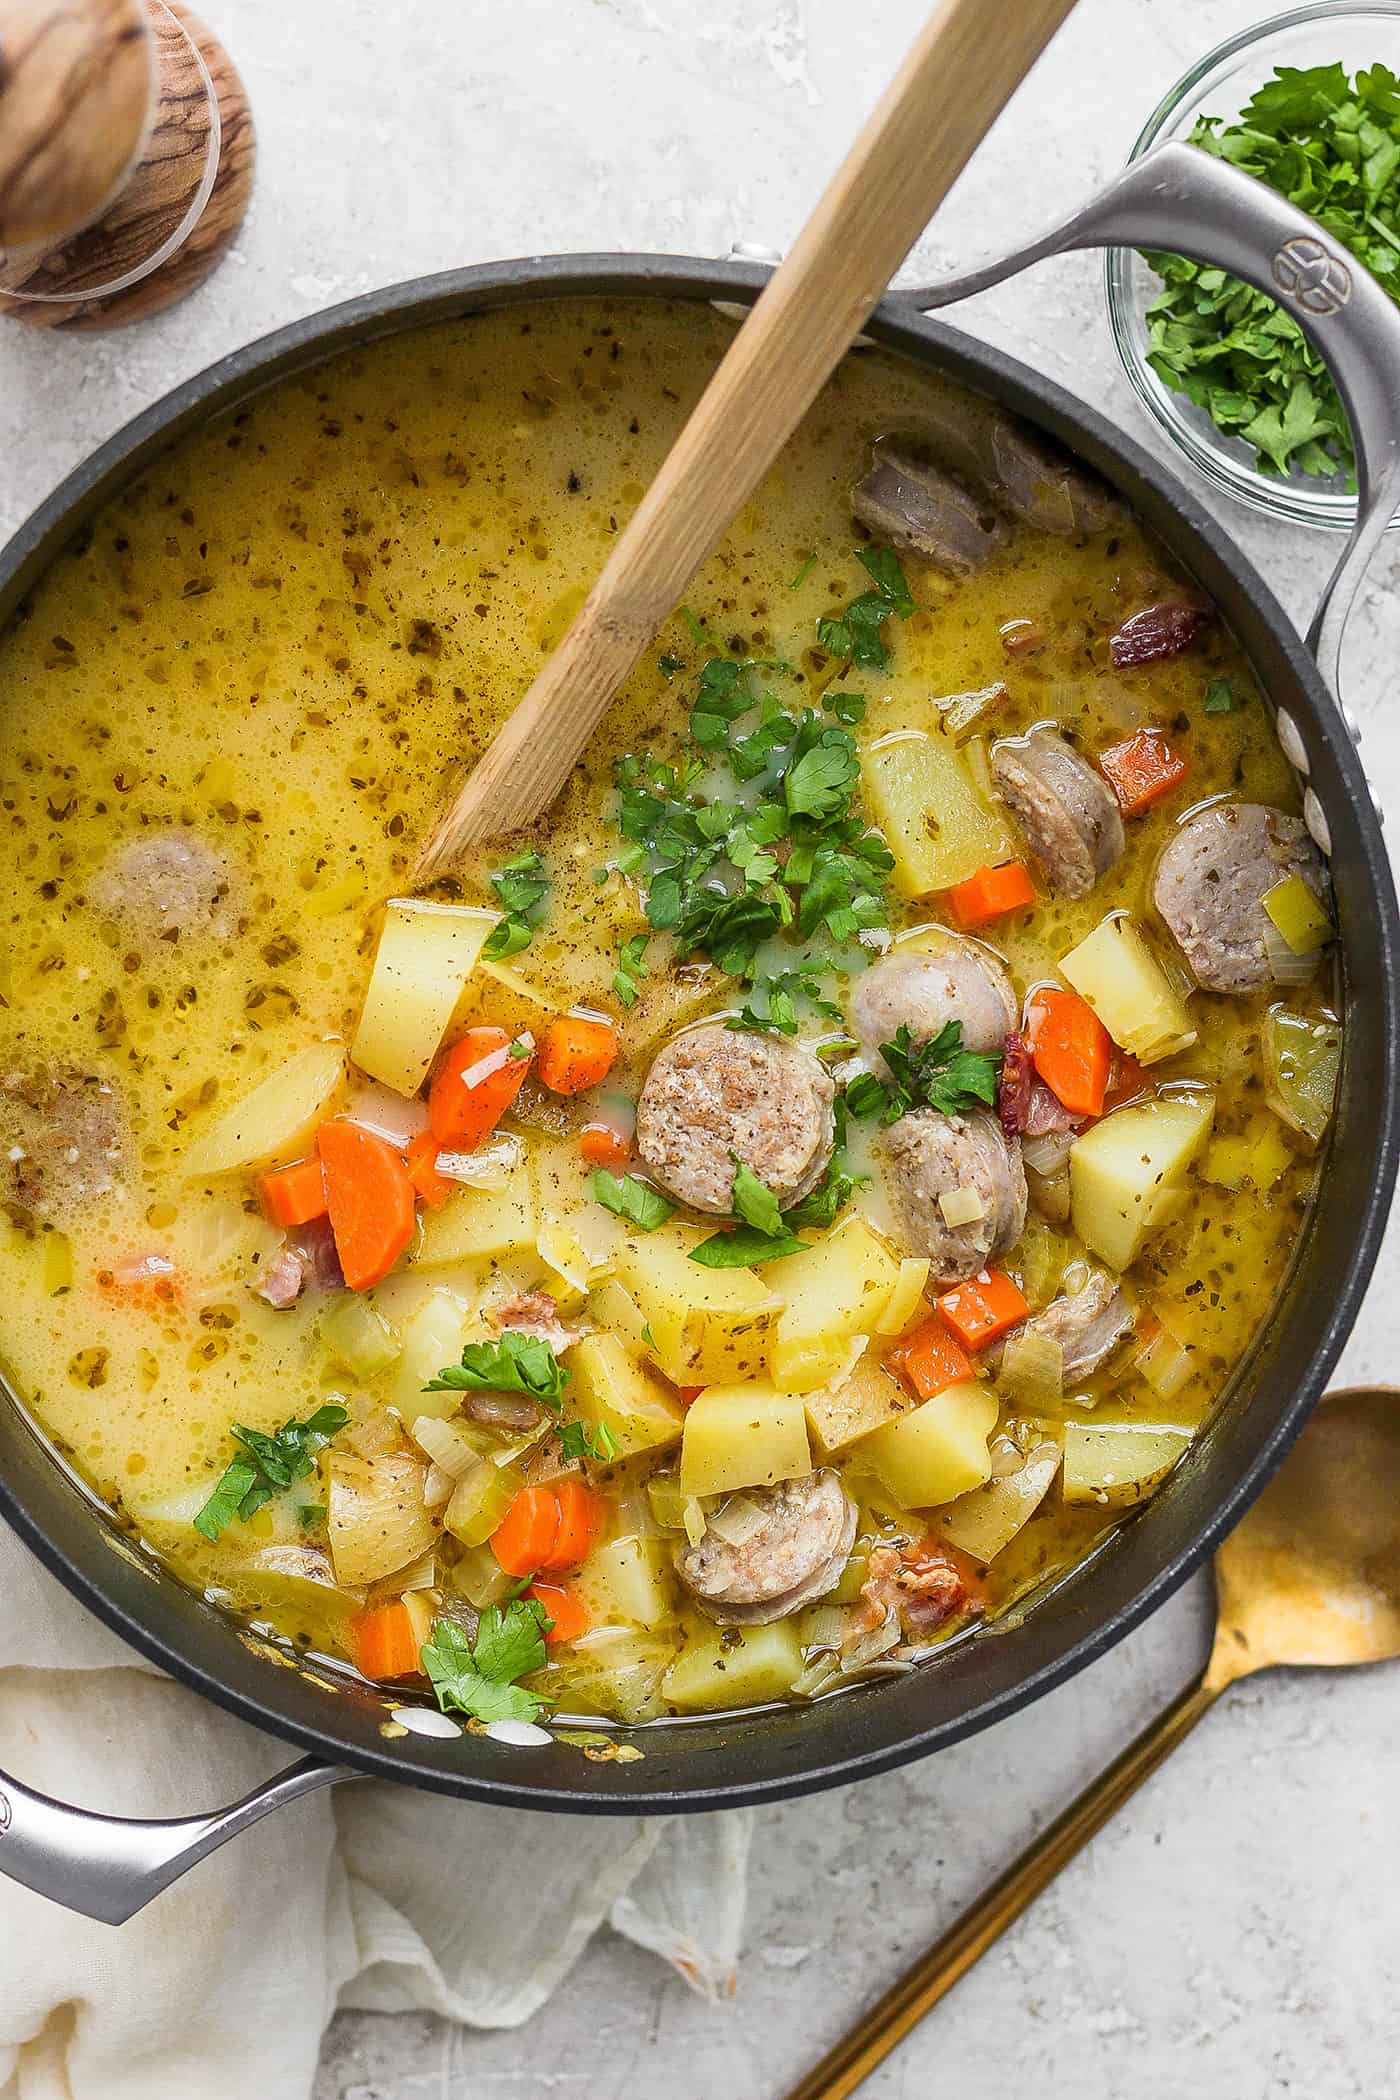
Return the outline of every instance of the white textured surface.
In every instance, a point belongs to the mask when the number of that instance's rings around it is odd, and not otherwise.
[[[716,254],[737,238],[785,243],[923,16],[920,0],[380,0],[211,0],[210,9],[247,75],[262,140],[258,196],[237,250],[206,289],[174,314],[117,338],[55,341],[11,327],[0,332],[0,530],[8,531],[89,447],[179,379],[264,329],[375,284],[450,265],[543,250],[640,248]],[[912,2100],[951,2086],[963,2100],[1179,2100],[1184,2090],[1208,2100],[1397,2100],[1400,1807],[1391,1762],[1398,1678],[1364,1673],[1257,1683],[1231,1696],[1163,1774],[866,2088],[872,2100]],[[1197,1587],[1088,1673],[1001,1728],[907,1772],[770,1813],[759,1826],[748,1954],[733,2010],[710,2013],[632,1948],[600,1938],[545,2013],[517,2033],[459,2036],[426,2019],[342,2018],[330,2039],[316,2100],[460,2100],[468,2094],[773,2098],[1199,1663],[1206,1603]],[[915,268],[930,277],[1010,246],[1114,169],[1162,88],[1212,42],[1252,19],[1251,0],[1085,0],[920,247]],[[981,300],[958,316],[1145,435],[1107,340],[1095,259],[1076,258]],[[1387,554],[1356,619],[1348,697],[1366,729],[1366,759],[1383,797],[1400,813],[1400,741],[1386,719],[1400,613]],[[1227,520],[1294,612],[1303,617],[1334,550],[1329,542],[1232,512]],[[1353,1379],[1390,1374],[1400,1329],[1400,1262],[1391,1250],[1342,1367]]]

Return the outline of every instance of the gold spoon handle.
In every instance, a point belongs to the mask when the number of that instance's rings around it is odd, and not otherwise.
[[[877,2002],[855,2026],[790,2092],[786,2100],[845,2100],[923,2018],[1163,1762],[1202,1717],[1223,1687],[1202,1679],[1188,1686],[1115,1760],[971,1905],[951,1928]]]

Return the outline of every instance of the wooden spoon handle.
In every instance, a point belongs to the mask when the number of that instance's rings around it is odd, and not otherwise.
[[[1156,1771],[1213,1704],[1223,1686],[1203,1678],[1191,1683],[1022,1853],[789,2093],[785,2100],[845,2100],[997,1940],[1129,1798]]]
[[[1002,8],[983,0],[942,0],[783,263],[759,299],[559,645],[431,834],[415,871],[418,881],[432,880],[472,843],[507,835],[535,819],[553,802],[618,688],[799,422],[995,117],[1074,4],[1074,0],[1023,0]]]

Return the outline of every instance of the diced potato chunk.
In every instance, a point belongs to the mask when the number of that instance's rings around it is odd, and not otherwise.
[[[499,915],[482,909],[407,899],[389,901],[367,993],[350,1055],[359,1068],[404,1095],[418,1093],[467,980]]]
[[[1010,1543],[1040,1506],[1052,1485],[1062,1463],[1059,1443],[1048,1438],[1033,1448],[1016,1471],[991,1479],[956,1500],[939,1515],[938,1531],[950,1544],[986,1565]]]
[[[1069,1504],[1092,1503],[1117,1507],[1131,1505],[1145,1499],[1177,1463],[1191,1441],[1188,1431],[1178,1428],[1106,1423],[1080,1424],[1067,1424],[1064,1453],[1064,1496]]]
[[[201,1134],[185,1156],[184,1171],[189,1178],[215,1175],[288,1154],[309,1137],[345,1078],[345,1052],[339,1044],[312,1043],[275,1068]]]
[[[858,1438],[909,1411],[913,1403],[907,1390],[874,1358],[862,1355],[850,1377],[833,1387],[825,1387],[805,1395],[806,1414],[812,1437],[820,1454],[825,1458],[841,1453]]]
[[[612,1263],[627,1234],[622,1220],[592,1198],[588,1177],[581,1167],[577,1138],[572,1136],[558,1144],[538,1139],[532,1147],[531,1169],[542,1254],[552,1242],[545,1235],[553,1235],[552,1244],[561,1249],[573,1248],[575,1261],[581,1260],[589,1272],[603,1272]]]
[[[670,1543],[660,1538],[632,1536],[615,1539],[593,1551],[574,1579],[579,1596],[596,1624],[627,1623],[650,1627],[663,1623],[672,1611],[675,1583]]]
[[[424,1415],[451,1416],[460,1410],[462,1395],[457,1392],[428,1393],[423,1389],[446,1367],[460,1362],[468,1315],[460,1298],[446,1290],[436,1291],[402,1324],[399,1355],[386,1385],[387,1395],[408,1423]]]
[[[900,1266],[862,1217],[853,1214],[802,1253],[783,1260],[773,1280],[784,1301],[771,1356],[773,1380],[786,1391],[810,1392],[829,1382],[848,1355],[851,1337],[874,1332],[885,1312],[900,1276]]]
[[[858,1447],[858,1456],[870,1463],[891,1494],[907,1509],[920,1509],[948,1503],[989,1479],[991,1466],[987,1443],[997,1421],[998,1405],[994,1393],[973,1380],[950,1387],[866,1436]]]
[[[1214,1111],[1214,1095],[1202,1091],[1121,1109],[1101,1120],[1076,1139],[1069,1155],[1073,1228],[1087,1247],[1120,1272],[1130,1266],[1148,1239],[1178,1213],[1185,1200],[1187,1171],[1209,1135]]]
[[[881,829],[895,861],[893,880],[904,896],[917,899],[947,889],[971,876],[979,867],[1007,859],[1016,850],[1006,823],[980,798],[964,760],[953,743],[940,733],[898,732],[874,743],[863,755],[862,788],[870,812]]]
[[[502,1260],[516,1254],[535,1251],[537,1240],[537,1218],[531,1177],[527,1166],[521,1163],[510,1171],[503,1187],[482,1189],[468,1187],[449,1198],[441,1208],[424,1215],[419,1245],[410,1251],[410,1262],[423,1268],[470,1260]]]
[[[629,1457],[643,1451],[664,1449],[680,1441],[686,1414],[672,1391],[631,1353],[616,1334],[599,1331],[580,1340],[567,1356],[571,1382],[566,1393],[566,1410],[592,1428],[607,1427],[620,1457]]]
[[[681,1489],[689,1496],[704,1497],[749,1487],[760,1487],[807,1474],[812,1469],[803,1400],[757,1380],[740,1385],[711,1387],[699,1394],[685,1415],[679,1475]]]
[[[616,1276],[634,1300],[651,1335],[651,1347],[663,1373],[677,1385],[734,1382],[762,1371],[782,1302],[752,1269],[710,1270],[688,1259],[690,1249],[708,1235],[702,1230],[675,1220],[653,1233],[628,1237],[616,1256]]]
[[[686,1644],[662,1680],[661,1695],[672,1706],[685,1711],[704,1711],[743,1707],[783,1698],[803,1669],[803,1654],[792,1621],[779,1621],[768,1625],[728,1629]]]
[[[1184,1049],[1197,1040],[1185,1002],[1168,979],[1138,925],[1125,914],[1109,916],[1059,961],[1060,974],[1090,1005],[1118,1045],[1147,1066]]]
[[[621,1336],[634,1354],[643,1354],[648,1348],[645,1320],[634,1298],[615,1278],[609,1277],[593,1288],[589,1295],[589,1315],[598,1327]]]

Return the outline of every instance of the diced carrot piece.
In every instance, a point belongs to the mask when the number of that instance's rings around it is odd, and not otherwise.
[[[557,1093],[572,1095],[598,1085],[607,1075],[618,1052],[617,1034],[610,1022],[569,1013],[552,1020],[543,1033],[537,1063],[537,1075],[544,1085]]]
[[[579,1145],[582,1158],[589,1165],[620,1171],[628,1166],[632,1157],[632,1144],[613,1126],[605,1124],[589,1124],[580,1133]]]
[[[271,1222],[285,1229],[310,1222],[326,1214],[327,1206],[323,1167],[319,1157],[312,1157],[266,1173],[259,1178],[258,1191],[264,1212]]]
[[[1013,861],[996,866],[985,866],[946,893],[949,909],[959,929],[970,930],[1035,902],[1035,889],[1023,862]]]
[[[1188,762],[1174,753],[1160,729],[1144,726],[1129,739],[1098,754],[1097,765],[1110,784],[1125,816],[1136,816],[1183,781],[1190,770]]]
[[[568,1584],[535,1580],[526,1594],[541,1602],[553,1624],[544,1636],[547,1645],[551,1646],[575,1640],[588,1631],[592,1622],[589,1614],[574,1590]]]
[[[515,1054],[522,1046],[500,1027],[473,1027],[449,1048],[435,1075],[429,1093],[429,1125],[440,1149],[473,1151],[515,1101],[531,1065],[531,1053]]]
[[[514,1576],[533,1575],[537,1570],[550,1568],[560,1528],[560,1504],[554,1486],[525,1487],[515,1497],[490,1540],[492,1550],[503,1571]]]
[[[554,1490],[558,1501],[560,1514],[558,1530],[552,1554],[546,1565],[553,1571],[568,1572],[579,1566],[587,1556],[606,1518],[606,1503],[580,1478],[571,1476],[557,1483]]]
[[[1004,1271],[984,1269],[975,1277],[939,1297],[937,1303],[941,1315],[970,1354],[975,1354],[1028,1317],[1031,1308],[1014,1281]]]
[[[366,1290],[386,1276],[408,1244],[415,1224],[414,1187],[400,1154],[383,1137],[343,1117],[322,1124],[317,1141],[324,1174],[328,1209],[338,1257],[348,1288]]]
[[[430,1129],[420,1134],[410,1145],[405,1162],[410,1179],[418,1196],[428,1208],[438,1209],[460,1184],[436,1171],[436,1159],[441,1146]]]
[[[898,1375],[918,1400],[926,1400],[972,1375],[971,1361],[939,1319],[931,1316],[891,1349],[885,1357],[886,1367]]]
[[[1072,1115],[1101,1116],[1113,1053],[1112,1038],[1094,1011],[1077,992],[1047,985],[1033,994],[1027,1018],[1027,1034],[1037,1074]]]
[[[348,1632],[352,1661],[363,1676],[376,1682],[423,1674],[419,1647],[412,1618],[401,1599],[361,1612],[350,1621]]]
[[[1112,1060],[1108,1083],[1103,1100],[1103,1110],[1105,1114],[1155,1093],[1155,1086],[1151,1076],[1129,1052],[1117,1051]]]

